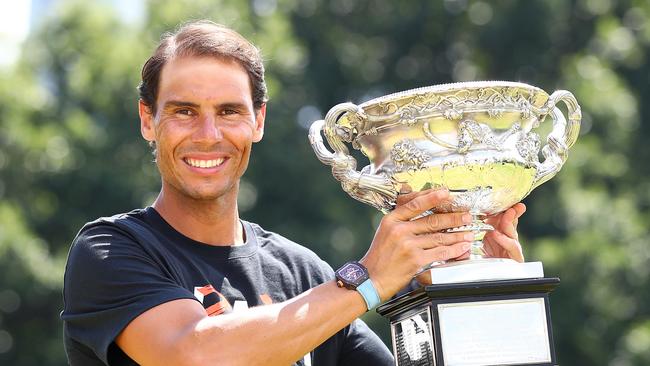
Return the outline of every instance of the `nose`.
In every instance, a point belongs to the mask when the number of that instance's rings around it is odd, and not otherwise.
[[[206,115],[202,117],[199,121],[198,125],[193,135],[193,140],[196,142],[212,143],[221,141],[223,137],[221,129],[217,122],[213,116]]]

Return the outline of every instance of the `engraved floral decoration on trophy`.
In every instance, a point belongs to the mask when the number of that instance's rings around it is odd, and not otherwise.
[[[539,162],[540,139],[538,134],[534,132],[529,132],[528,134],[522,135],[520,139],[517,141],[516,146],[518,152],[529,164],[533,165]]]
[[[407,139],[404,139],[393,146],[390,153],[391,158],[397,172],[411,171],[415,171],[423,168],[425,163],[431,159],[430,155],[425,151],[417,148],[413,142]]]
[[[469,211],[470,213],[479,215],[483,213],[484,210],[491,210],[496,206],[491,200],[492,187],[489,186],[485,187],[477,187],[469,190],[452,192],[455,195],[454,200],[443,204],[437,207],[437,210],[441,212],[446,212]]]

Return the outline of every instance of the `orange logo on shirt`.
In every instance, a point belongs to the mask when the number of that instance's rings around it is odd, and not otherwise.
[[[207,285],[202,287],[195,287],[194,291],[194,295],[201,301],[206,311],[209,316],[213,316],[222,314],[226,312],[230,312],[232,308],[228,300],[211,285]]]
[[[244,300],[237,300],[234,304],[234,308],[224,296],[211,285],[206,285],[204,286],[194,288],[194,295],[203,305],[208,315],[211,316],[219,315],[224,313],[248,308],[248,303]],[[259,295],[260,301],[265,305],[273,304],[273,301],[267,293]]]
[[[273,303],[272,299],[271,298],[268,294],[262,294],[258,297],[260,297],[260,299],[264,305],[268,305]]]

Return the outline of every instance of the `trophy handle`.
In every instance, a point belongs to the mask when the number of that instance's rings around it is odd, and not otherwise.
[[[567,158],[568,150],[575,142],[578,136],[579,132],[581,117],[581,109],[575,98],[571,92],[563,90],[559,90],[554,92],[549,98],[547,102],[547,108],[552,110],[550,112],[553,122],[553,128],[547,139],[547,143],[542,149],[542,153],[545,158],[543,162],[537,164],[537,171],[531,191],[537,187],[550,179],[561,169]],[[567,106],[568,124],[561,110],[555,106],[560,100]]]
[[[331,108],[324,120],[315,121],[311,126],[309,132],[310,143],[318,158],[322,163],[332,166],[332,175],[340,182],[342,187],[349,195],[358,200],[374,207],[385,213],[391,210],[395,205],[397,192],[390,178],[381,174],[372,174],[356,171],[357,161],[350,154],[339,134],[344,133],[349,135],[355,132],[346,132],[337,124],[340,117],[345,113],[352,113],[357,118],[362,120],[367,118],[364,111],[353,103],[342,103]],[[321,133],[323,129],[329,144],[335,152],[330,151],[324,144]]]

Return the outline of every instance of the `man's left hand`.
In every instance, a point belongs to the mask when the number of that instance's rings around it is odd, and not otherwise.
[[[526,206],[522,203],[517,203],[505,211],[497,215],[491,217],[486,220],[487,223],[493,226],[495,230],[487,232],[483,240],[484,245],[484,249],[488,257],[493,257],[510,258],[518,262],[523,262],[524,258],[521,245],[519,243],[517,230],[518,220],[526,211]]]

